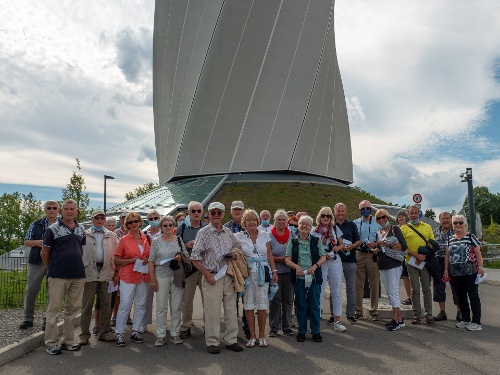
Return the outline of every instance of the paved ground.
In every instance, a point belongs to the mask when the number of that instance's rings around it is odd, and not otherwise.
[[[73,373],[84,374],[99,373],[124,375],[141,374],[248,374],[285,373],[289,374],[322,373],[353,374],[399,374],[403,373],[430,374],[500,374],[500,322],[497,311],[500,298],[500,287],[493,285],[485,284],[480,286],[483,316],[483,332],[470,332],[456,329],[454,320],[442,322],[433,327],[423,324],[416,326],[410,325],[396,332],[387,332],[383,326],[385,321],[376,322],[361,320],[355,325],[349,327],[346,333],[338,333],[325,323],[327,314],[322,324],[323,343],[313,343],[310,339],[303,343],[297,343],[294,336],[269,338],[270,347],[245,349],[243,353],[234,353],[223,349],[220,355],[211,355],[206,352],[201,325],[201,305],[199,299],[196,304],[194,335],[181,345],[168,344],[161,348],[154,348],[155,335],[151,333],[145,334],[146,344],[129,344],[124,348],[118,348],[112,343],[104,343],[92,338],[90,345],[77,352],[66,352],[58,356],[49,356],[42,347],[1,367],[0,374],[21,374],[52,375]],[[454,317],[454,306],[447,306],[448,316]],[[240,344],[246,341],[240,336]]]

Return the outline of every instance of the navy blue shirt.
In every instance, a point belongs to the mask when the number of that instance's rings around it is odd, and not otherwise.
[[[85,230],[83,226],[77,223],[72,229],[68,228],[61,220],[59,220],[47,228],[44,238],[43,245],[50,247],[48,270],[48,277],[56,278],[73,279],[85,278],[85,269],[82,258],[82,246],[86,244]]]
[[[354,222],[349,220],[345,220],[342,224],[335,223],[339,227],[343,234],[342,236],[343,240],[348,240],[353,244],[361,239],[359,233],[357,226]],[[352,263],[356,263],[356,253],[355,249],[352,249],[347,257],[343,251],[340,255],[342,262]]]

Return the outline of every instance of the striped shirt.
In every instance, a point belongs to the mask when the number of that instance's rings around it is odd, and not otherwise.
[[[198,231],[191,255],[191,260],[199,260],[209,272],[218,272],[227,262],[224,255],[230,252],[234,248],[242,249],[239,243],[229,228],[223,226],[219,232],[212,224],[209,224]]]

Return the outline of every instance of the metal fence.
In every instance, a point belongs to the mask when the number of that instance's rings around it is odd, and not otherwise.
[[[500,244],[482,244],[481,247],[482,254],[483,256],[483,260],[488,261],[496,261],[500,260]]]
[[[21,257],[16,254],[7,253],[0,256],[0,309],[15,308],[22,308],[24,303],[24,298],[26,286],[27,274],[27,257]],[[46,287],[46,283],[43,281],[40,292],[38,295],[36,303],[41,307],[45,305],[47,300]]]

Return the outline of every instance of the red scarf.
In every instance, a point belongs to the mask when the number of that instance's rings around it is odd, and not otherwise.
[[[285,234],[283,235],[279,235],[276,230],[276,228],[274,225],[271,229],[271,232],[276,239],[279,243],[283,244],[287,243],[290,235],[290,232],[288,228],[286,226],[285,229]]]
[[[315,228],[315,231],[316,233],[320,233],[322,236],[322,243],[325,244],[326,244],[327,240],[330,236],[331,232],[332,233],[333,227],[332,225],[326,226],[325,226],[322,224],[321,224]]]

